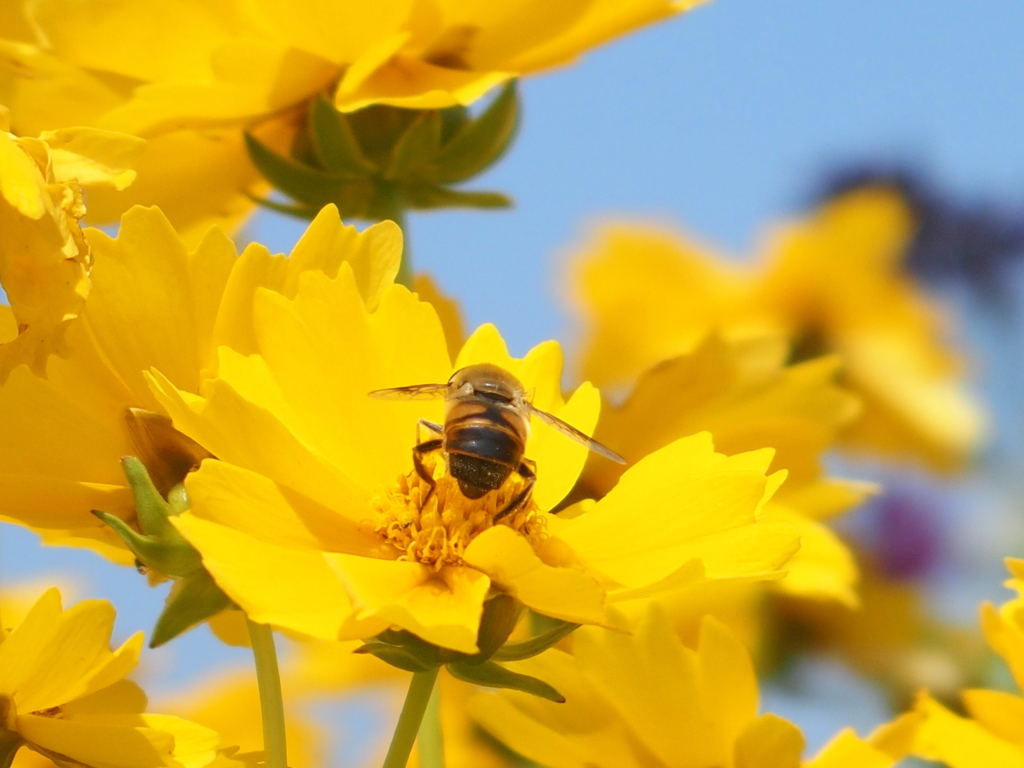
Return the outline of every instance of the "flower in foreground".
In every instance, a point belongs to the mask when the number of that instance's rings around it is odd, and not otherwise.
[[[24,5],[27,22],[0,41],[0,62],[14,62],[7,85],[0,81],[0,98],[12,108],[19,132],[87,124],[144,136],[151,141],[134,194],[104,199],[99,221],[113,219],[133,203],[159,204],[179,228],[216,216],[236,221],[254,205],[243,195],[259,181],[242,142],[242,130],[256,130],[279,147],[287,147],[311,97],[329,93],[336,107],[347,112],[377,103],[424,110],[471,103],[508,79],[568,64],[585,51],[639,27],[688,10],[699,0],[573,0],[542,4],[522,2],[500,4],[397,2],[263,2],[163,3],[152,0],[119,0],[101,3],[45,0]]]
[[[145,713],[146,697],[137,685],[123,678],[136,666],[143,638],[139,632],[114,651],[109,650],[115,611],[107,601],[85,600],[64,612],[57,589],[46,591],[17,626],[6,628],[0,619],[0,764],[5,764],[22,746],[47,757],[64,768],[158,768],[201,768],[214,760],[220,737],[215,731],[177,717]]]
[[[914,754],[928,759],[940,760],[954,768],[986,768],[993,766],[1012,768],[1024,765],[1024,735],[1021,728],[1024,716],[1024,696],[997,690],[969,689],[962,693],[963,703],[969,717],[960,717],[924,693],[918,699],[917,710],[925,716],[914,745]],[[981,607],[981,625],[989,645],[1005,660],[1019,689],[1024,692],[1024,560],[1008,558],[1006,562],[1013,577],[1006,584],[1018,592],[1018,597],[998,609],[987,603]]]
[[[165,495],[205,454],[202,449],[174,432],[143,376],[154,365],[181,389],[198,393],[203,377],[216,371],[218,346],[228,344],[245,353],[252,351],[251,303],[258,286],[291,295],[303,270],[324,270],[331,274],[343,260],[353,263],[360,290],[370,303],[396,273],[401,252],[401,233],[390,221],[359,233],[341,223],[334,208],[326,208],[310,226],[287,259],[255,243],[238,256],[234,246],[219,230],[211,230],[196,249],[188,249],[159,210],[136,208],[125,214],[117,239],[91,229],[85,233],[95,260],[92,291],[79,319],[67,331],[67,359],[50,358],[44,379],[20,366],[0,391],[0,517],[34,528],[49,542],[93,547],[117,562],[128,564],[134,559],[118,538],[90,512],[99,509],[135,525],[135,505],[121,466],[121,457],[134,454],[143,460],[159,491]]]
[[[566,703],[557,705],[518,693],[480,694],[470,702],[470,715],[502,743],[529,759],[552,768],[801,768],[888,768],[904,757],[916,724],[916,716],[904,716],[862,740],[851,729],[839,733],[814,759],[801,761],[805,741],[798,727],[772,714],[758,714],[758,688],[752,662],[743,644],[713,618],[705,618],[694,648],[683,644],[674,634],[665,616],[653,607],[631,635],[596,631],[585,626],[573,634],[573,655],[557,649],[509,666],[552,682],[566,696]]]
[[[5,381],[12,369],[23,362],[42,375],[50,353],[65,353],[64,334],[68,323],[78,315],[89,291],[89,272],[92,265],[91,251],[78,222],[86,213],[82,189],[124,189],[136,176],[131,168],[143,148],[145,142],[131,136],[87,128],[73,128],[43,133],[37,138],[19,137],[7,132],[6,115],[0,107],[0,283],[10,303],[3,316],[6,335],[0,348],[0,381]]]
[[[762,264],[750,269],[727,263],[701,247],[649,229],[621,227],[606,230],[579,261],[578,302],[590,325],[583,360],[584,374],[603,386],[626,384],[656,363],[690,352],[710,330],[718,329],[730,340],[746,339],[767,333],[782,333],[789,341],[794,361],[834,352],[843,360],[843,383],[858,395],[864,404],[862,416],[842,434],[846,445],[885,454],[910,454],[944,470],[964,461],[983,439],[984,421],[980,408],[964,389],[959,356],[944,337],[941,312],[913,284],[900,263],[912,233],[912,219],[902,199],[886,190],[861,190],[833,200],[804,221],[780,228],[771,238]]]
[[[398,284],[383,291],[374,312],[360,297],[351,270],[343,264],[335,279],[311,272],[304,275],[293,299],[261,289],[252,304],[257,355],[246,356],[222,347],[217,377],[203,384],[200,397],[177,388],[157,370],[151,380],[175,427],[215,455],[185,480],[192,508],[174,521],[223,591],[257,621],[328,639],[364,638],[396,625],[442,648],[474,654],[484,600],[495,591],[508,593],[539,613],[574,623],[610,624],[610,602],[698,579],[779,576],[778,567],[799,545],[791,526],[760,520],[761,508],[783,477],[765,474],[770,450],[728,457],[715,453],[708,434],[681,439],[636,463],[603,499],[549,514],[573,487],[587,451],[535,418],[525,455],[536,462],[537,481],[530,505],[494,524],[492,519],[522,486],[515,473],[499,490],[472,501],[463,496],[436,455],[428,458],[438,489],[427,498],[428,486],[413,469],[411,452],[419,418],[442,422],[442,403],[378,401],[367,396],[375,389],[448,380],[453,371],[474,363],[493,363],[517,376],[540,408],[589,433],[598,417],[599,394],[586,384],[564,402],[560,391],[561,351],[555,342],[541,344],[520,360],[511,357],[493,326],[478,328],[452,364],[435,309]]]

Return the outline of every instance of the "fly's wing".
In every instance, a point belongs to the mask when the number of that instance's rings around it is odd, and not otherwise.
[[[370,392],[369,396],[376,399],[413,401],[432,400],[445,397],[449,394],[450,386],[447,382],[443,384],[425,384],[408,386],[389,389],[381,389]]]
[[[528,409],[531,414],[535,415],[543,421],[567,437],[585,446],[590,450],[614,462],[621,464],[627,464],[626,460],[618,454],[564,421],[553,415],[529,405]]]

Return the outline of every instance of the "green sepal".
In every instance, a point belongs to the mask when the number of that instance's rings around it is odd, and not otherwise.
[[[325,172],[278,154],[263,144],[249,133],[245,133],[244,137],[250,158],[264,177],[280,191],[296,200],[314,207],[320,208],[334,201],[340,187],[351,181],[351,178]]]
[[[0,694],[0,768],[10,768],[18,751],[26,743],[17,731],[13,730],[16,714],[13,699],[8,695]]]
[[[169,521],[169,517],[179,515],[187,506],[187,496],[182,489],[176,493],[173,508],[157,491],[143,463],[134,457],[123,457],[122,464],[129,486],[133,492],[140,533],[119,518],[106,512],[93,510],[93,514],[113,530],[142,564],[163,575],[179,578],[187,576],[202,569],[201,556]]]
[[[409,185],[404,191],[404,199],[409,208],[423,210],[443,208],[464,208],[493,209],[508,208],[513,205],[512,199],[501,193],[485,191],[460,191],[437,185]]]
[[[516,626],[522,614],[523,606],[514,598],[501,592],[487,600],[484,604],[477,641],[479,653],[465,657],[464,662],[470,664],[479,664],[489,659],[504,645]]]
[[[314,151],[326,170],[342,176],[357,178],[374,172],[378,169],[364,154],[346,116],[334,108],[332,104],[322,96],[318,96],[313,101],[310,112],[310,130]]]
[[[453,663],[447,665],[447,669],[452,676],[462,681],[486,687],[513,689],[528,693],[558,703],[564,703],[565,699],[554,687],[536,678],[511,671],[491,660],[479,664]]]
[[[492,658],[496,661],[517,661],[531,658],[543,652],[577,629],[581,625],[563,621],[559,625],[542,634],[521,642],[506,644],[494,652]]]
[[[400,137],[392,150],[388,166],[384,173],[384,178],[390,180],[423,175],[418,173],[433,162],[440,150],[442,123],[440,115],[435,111],[424,111],[413,122]],[[434,175],[428,172],[428,176]]]
[[[483,113],[476,118],[467,122],[462,128],[444,147],[436,159],[437,181],[447,183],[463,181],[476,175],[498,160],[510,145],[517,128],[519,114],[517,92],[515,81],[510,81]]]
[[[153,631],[150,643],[151,648],[159,647],[203,621],[210,618],[231,606],[232,602],[223,591],[219,588],[205,569],[201,569],[186,577],[176,580],[172,587],[163,611],[158,619]]]
[[[411,672],[423,672],[440,666],[440,662],[431,662],[412,651],[404,647],[376,641],[370,641],[355,650],[354,653],[373,655],[394,667]]]

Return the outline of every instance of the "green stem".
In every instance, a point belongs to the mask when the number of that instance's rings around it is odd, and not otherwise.
[[[0,768],[10,768],[19,749],[24,743],[17,733],[12,732],[0,729]]]
[[[420,768],[444,768],[444,757],[443,736],[441,716],[440,685],[435,684],[428,702],[427,708],[420,726],[418,736],[419,762]]]
[[[256,623],[247,618],[247,622],[254,655],[262,717],[266,768],[287,768],[287,758],[284,709],[276,649],[272,630],[269,625]]]
[[[411,254],[410,235],[408,227],[408,221],[397,185],[393,185],[390,190],[384,218],[394,221],[402,231],[403,239],[403,250],[399,270],[394,281],[412,290],[413,284],[413,276]]]
[[[407,694],[387,755],[382,768],[405,768],[430,701],[438,673],[440,668],[434,668],[427,671],[414,673]]]

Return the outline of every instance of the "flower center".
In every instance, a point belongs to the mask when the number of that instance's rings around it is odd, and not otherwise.
[[[435,491],[430,493],[430,485],[414,470],[402,476],[372,502],[376,512],[374,530],[399,552],[398,559],[432,565],[438,570],[445,565],[462,565],[464,550],[476,536],[494,525],[505,525],[526,537],[534,546],[547,537],[545,515],[532,499],[494,523],[494,519],[523,491],[524,480],[514,471],[501,487],[477,499],[467,499],[460,490],[457,480],[449,475],[441,451],[425,456],[424,465],[435,480]]]

